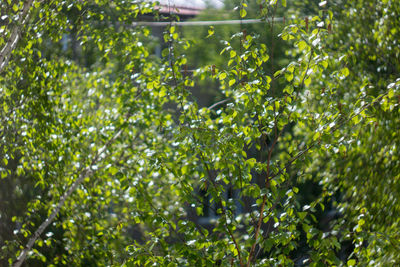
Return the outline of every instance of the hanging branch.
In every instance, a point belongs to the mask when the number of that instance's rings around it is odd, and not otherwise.
[[[267,199],[267,195],[265,193],[262,200],[258,221],[255,229],[254,242],[250,248],[248,260],[245,267],[249,267],[252,261],[258,241],[257,240],[260,233],[261,228],[264,217],[264,211]],[[278,133],[277,114],[276,116],[275,104],[274,106],[274,128],[275,136],[273,142],[271,146],[268,150],[267,167],[267,171],[265,179],[265,183],[264,187],[267,189],[269,186],[270,179],[271,174],[270,170],[272,153],[278,140],[283,132],[284,126]],[[274,85],[274,77],[273,73],[274,65],[274,22],[277,5],[275,5],[272,15],[271,19],[269,20],[270,24],[271,44],[271,70],[272,74],[271,87],[271,91],[273,91]],[[265,135],[263,135],[261,149],[265,143]],[[260,149],[260,159],[262,159],[262,152]],[[261,128],[261,124],[259,120],[259,125]]]
[[[29,12],[31,7],[33,3],[33,0],[29,0],[25,2],[24,3],[23,8],[21,13],[19,16],[19,20],[17,21],[12,29],[10,37],[0,52],[0,74],[4,69],[5,67],[8,63],[10,59],[12,52],[16,47],[21,36],[21,25],[25,24],[27,21],[29,17]]]

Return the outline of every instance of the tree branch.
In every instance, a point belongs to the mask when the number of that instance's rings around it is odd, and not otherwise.
[[[12,29],[10,37],[3,48],[0,52],[0,73],[2,72],[8,63],[11,56],[12,52],[16,47],[20,38],[21,31],[20,26],[20,25],[25,24],[29,17],[29,11],[33,3],[33,0],[29,0],[24,3],[22,11],[19,17],[19,19]]]
[[[316,145],[320,143],[319,141],[314,141],[305,149],[301,151],[289,160],[287,164],[284,167],[274,174],[270,176],[268,172],[267,175],[267,182],[280,174],[285,170],[291,166],[296,160],[308,152],[312,148]],[[254,253],[257,242],[258,234],[259,236],[259,231],[261,227],[266,200],[266,195],[264,195],[262,203],[260,209],[260,215],[257,226],[255,234],[255,240],[252,246],[250,251],[249,256],[247,263],[247,267],[249,267]],[[364,105],[359,111],[337,125],[336,127],[332,128],[330,132],[333,133],[342,127],[343,125],[351,120],[365,110],[382,99],[386,95],[387,95],[389,91],[387,91],[370,103]],[[269,171],[270,154],[269,156],[268,163],[267,172]],[[274,148],[272,146],[269,152]],[[275,144],[276,139],[273,144]]]
[[[383,97],[387,95],[389,91],[386,91],[385,93],[380,96],[370,103],[364,105],[359,111],[359,112],[354,114],[345,120],[344,120],[335,127],[331,129],[330,133],[332,134],[333,133],[339,129],[346,123],[353,119],[355,117],[359,115],[365,110],[382,99]],[[316,145],[320,143],[319,141],[314,141],[305,149],[301,151],[289,160],[287,164],[281,169],[276,173],[272,175],[270,179],[272,179],[280,174],[285,170],[291,166],[296,160],[305,154],[312,148]]]
[[[98,151],[92,160],[91,164],[82,170],[78,178],[68,189],[62,196],[59,201],[56,207],[50,215],[37,229],[33,235],[29,240],[26,245],[17,259],[12,265],[13,267],[17,267],[21,266],[27,257],[28,253],[33,247],[36,241],[44,231],[54,220],[63,206],[65,202],[72,194],[82,182],[86,178],[93,174],[95,172],[91,169],[98,161],[100,157],[106,150],[123,132],[123,128],[121,128],[112,138],[108,140],[104,146]]]
[[[222,100],[215,103],[208,107],[209,111],[210,110],[214,108],[219,105],[223,104],[231,100],[232,99],[228,98],[223,100]]]
[[[238,253],[239,260],[240,264],[240,266],[244,266],[243,260],[242,260],[240,247],[233,233],[229,227],[226,217],[227,217],[226,211],[223,204],[221,199],[219,199],[220,204],[221,206],[222,212],[225,218],[224,219],[225,226],[233,242]],[[200,152],[200,156],[203,164],[205,167],[212,185],[213,185],[214,189],[217,190],[218,190],[214,180],[212,178],[211,171],[208,165],[205,160],[204,156],[203,156],[202,152]]]

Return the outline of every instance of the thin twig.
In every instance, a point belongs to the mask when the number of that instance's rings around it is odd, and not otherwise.
[[[264,216],[263,215],[266,202],[267,198],[266,194],[264,194],[260,210],[259,218],[256,229],[254,242],[250,250],[248,259],[246,267],[250,266],[257,243],[257,240],[261,227]],[[271,160],[272,152],[278,139],[284,128],[283,126],[278,136],[277,131],[277,118],[274,104],[274,125],[275,137],[273,142],[268,152],[267,167],[267,172],[265,182],[265,188],[268,188],[270,179],[270,164]],[[270,32],[271,36],[271,68],[272,72],[271,89],[273,92],[274,84],[273,70],[274,60],[274,39],[273,35],[274,23],[274,18],[276,10],[276,5],[275,7],[270,21],[271,25],[270,29],[271,28]]]
[[[219,105],[223,104],[229,101],[231,99],[229,98],[227,99],[225,99],[215,103],[208,107],[209,111],[210,110],[214,108]]]
[[[267,172],[265,184],[265,188],[268,188],[269,184],[269,181],[273,178],[271,177],[270,176],[270,165],[272,154],[273,151],[276,144],[284,129],[284,126],[277,134],[277,125],[276,116],[274,115],[274,119],[275,129],[275,137],[270,149],[269,148],[267,163]],[[252,260],[252,257],[255,251],[255,250],[257,243],[257,239],[261,228],[262,222],[264,218],[263,214],[267,198],[266,199],[266,195],[264,195],[260,209],[259,219],[257,225],[255,235],[255,241],[252,246],[250,250],[249,256],[247,264],[247,267],[249,267]],[[274,113],[275,114],[276,113],[274,109]],[[274,205],[273,207],[270,208],[274,208]]]

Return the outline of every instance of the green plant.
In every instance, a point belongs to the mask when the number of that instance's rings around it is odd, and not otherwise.
[[[252,33],[241,30],[223,43],[221,63],[198,67],[192,76],[186,73],[185,66],[190,63],[185,54],[193,43],[181,38],[176,26],[168,26],[163,37],[168,47],[163,50],[161,59],[150,56],[148,28],[131,26],[138,16],[153,12],[152,4],[124,1],[26,1],[2,1],[2,13],[0,66],[1,136],[1,200],[9,201],[1,206],[1,226],[2,264],[56,265],[197,266],[219,265],[256,266],[308,264],[312,266],[398,263],[398,182],[399,175],[398,140],[398,65],[397,32],[399,4],[386,0],[375,7],[377,11],[369,18],[372,6],[364,1],[349,1],[347,11],[327,10],[325,1],[321,2],[318,16],[294,19],[285,25],[279,37],[293,47],[285,51],[292,61],[278,71],[272,44]],[[191,88],[203,80],[218,84],[221,101],[209,107],[201,107],[192,99]],[[278,7],[286,8],[286,1],[261,3],[259,17],[270,21],[271,41],[277,32],[274,20]],[[327,205],[338,207],[341,217],[327,229],[320,227],[319,220]],[[318,196],[306,202],[300,191],[309,180],[319,183],[320,189]],[[217,216],[208,229],[195,220],[203,214],[205,205],[212,207]],[[61,48],[60,41],[69,35],[80,47]],[[236,8],[239,17],[247,18],[248,3],[241,1]],[[349,241],[355,243],[349,254],[339,251]],[[391,56],[382,61],[374,49],[387,52]],[[378,21],[371,32],[364,20]],[[342,35],[349,32],[355,38],[345,41]],[[373,48],[367,46],[365,40],[376,42]],[[332,21],[334,13],[340,18],[339,22]],[[79,53],[90,55],[80,60]]]

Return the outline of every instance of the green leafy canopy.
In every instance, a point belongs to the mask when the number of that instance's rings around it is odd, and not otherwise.
[[[0,130],[0,265],[141,266],[338,266],[373,265],[394,266],[400,263],[400,195],[399,76],[400,2],[349,0],[342,7],[342,1],[225,1],[226,19],[242,20],[238,25],[183,29],[172,21],[180,19],[173,15],[166,18],[156,10],[156,3],[125,1],[27,1],[8,0],[0,2]],[[149,16],[170,22],[158,39],[154,28],[141,26],[136,23]],[[214,20],[219,18],[212,10],[206,10],[196,20]],[[258,18],[262,22],[251,26],[244,23],[247,18]],[[154,55],[161,46],[161,56]]]

